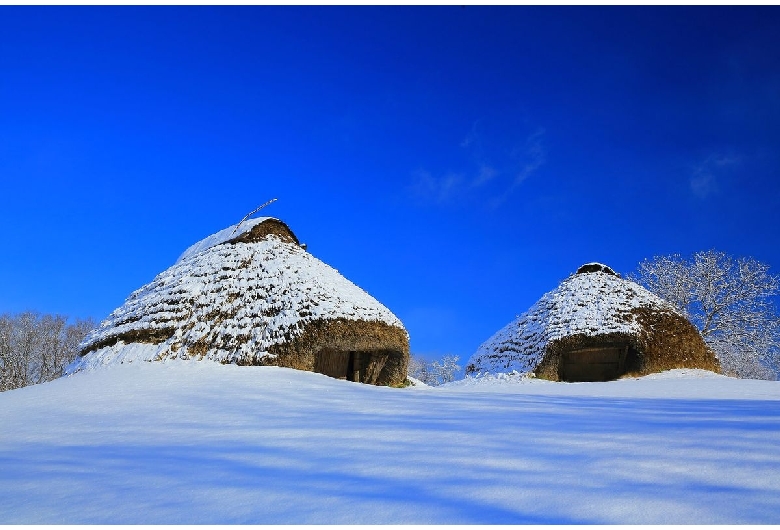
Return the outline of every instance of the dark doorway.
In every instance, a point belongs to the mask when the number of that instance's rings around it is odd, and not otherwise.
[[[616,379],[625,373],[625,363],[628,350],[628,346],[608,346],[606,347],[592,347],[569,351],[562,354],[559,375],[560,380],[570,382],[605,381]]]
[[[382,351],[354,351],[322,350],[316,355],[314,371],[332,377],[349,381],[376,384],[381,383],[380,375],[389,357],[389,353]]]
[[[315,361],[314,371],[328,376],[340,379],[346,379],[348,366],[350,361],[350,357],[349,352],[345,351],[331,350],[323,350],[316,356]]]
[[[323,350],[317,356],[314,365],[314,371],[339,379],[345,379],[348,381],[362,382],[365,369],[364,363],[366,357],[370,358],[371,354],[363,352],[355,351]]]

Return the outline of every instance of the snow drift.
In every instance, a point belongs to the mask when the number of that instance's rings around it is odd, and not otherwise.
[[[112,366],[0,394],[0,524],[718,524],[779,524],[780,516],[780,382],[735,379],[702,371],[676,371],[647,377],[599,383],[566,384],[532,379],[514,385],[498,378],[436,387],[393,388],[356,384],[306,372],[281,368],[224,365],[208,361],[166,361]]]

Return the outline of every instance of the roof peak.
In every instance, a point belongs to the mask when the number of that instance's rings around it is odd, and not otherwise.
[[[612,269],[612,268],[604,264],[596,262],[592,262],[581,265],[574,274],[586,274],[590,273],[601,272],[615,276],[619,278],[621,276]]]
[[[297,244],[299,244],[298,240],[286,224],[277,218],[269,217],[258,217],[256,218],[243,220],[235,225],[232,225],[201,240],[191,246],[181,254],[176,263],[196,255],[212,247],[225,243],[235,241],[244,241],[257,226],[267,222],[280,225],[289,232],[292,240]]]

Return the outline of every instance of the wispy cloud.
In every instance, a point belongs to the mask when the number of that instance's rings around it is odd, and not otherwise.
[[[545,130],[539,129],[528,135],[522,142],[507,149],[505,145],[501,147],[499,143],[492,149],[485,149],[491,145],[480,130],[479,122],[475,122],[470,131],[458,145],[469,160],[461,164],[465,169],[437,174],[427,169],[419,169],[412,174],[413,181],[411,191],[420,199],[436,203],[454,202],[460,199],[473,198],[473,193],[479,193],[490,208],[499,206],[526,180],[534,174],[546,161],[546,150],[544,146]],[[493,156],[487,156],[485,152],[490,152]]]
[[[543,141],[545,133],[545,129],[539,129],[528,136],[523,145],[519,146],[513,150],[512,157],[514,161],[515,167],[513,174],[513,178],[506,189],[490,201],[491,208],[496,208],[505,202],[519,186],[533,174],[546,162],[547,154]]]
[[[515,186],[520,184],[546,162],[546,150],[543,143],[543,138],[545,133],[545,129],[539,129],[528,137],[523,148],[514,152],[514,158],[520,162],[521,168],[516,174],[514,184]]]
[[[464,178],[462,174],[448,173],[440,177],[436,177],[428,171],[423,169],[418,169],[413,175],[412,192],[418,197],[438,203],[448,202],[456,196],[463,187]]]
[[[475,121],[473,124],[471,129],[464,139],[460,142],[460,147],[466,149],[473,148],[479,149],[479,143],[480,135],[478,131],[479,125],[479,121]]]
[[[689,179],[689,184],[691,192],[699,199],[705,199],[716,193],[719,189],[720,180],[725,172],[734,166],[739,165],[741,161],[740,157],[731,154],[713,153],[700,162],[693,166]]]
[[[498,171],[493,167],[489,165],[482,165],[479,170],[479,172],[476,177],[471,181],[471,187],[479,187],[484,185],[488,183],[494,179],[498,175]]]

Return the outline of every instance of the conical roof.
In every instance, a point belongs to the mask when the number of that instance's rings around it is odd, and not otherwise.
[[[686,351],[693,349],[696,357],[706,357],[704,343],[695,328],[669,303],[634,282],[622,278],[607,266],[599,263],[588,263],[579,268],[577,272],[566,279],[556,288],[542,296],[538,302],[483,343],[467,363],[467,373],[530,373],[536,370],[550,351],[552,345],[571,339],[605,336],[612,337],[633,337],[632,342],[638,349],[657,349],[650,354],[666,354],[660,350],[677,348]],[[659,334],[653,337],[654,327],[674,327],[673,335],[684,336],[691,344],[666,340]]]
[[[99,365],[141,360],[184,359],[206,359],[243,364],[273,364],[274,347],[294,340],[302,335],[309,324],[326,320],[374,322],[398,330],[408,345],[408,336],[399,319],[388,309],[333,268],[308,253],[287,226],[277,219],[262,217],[229,227],[193,245],[182,254],[175,264],[155,277],[151,282],[132,293],[121,307],[112,312],[81,344],[82,357],[69,368],[70,372]]]

